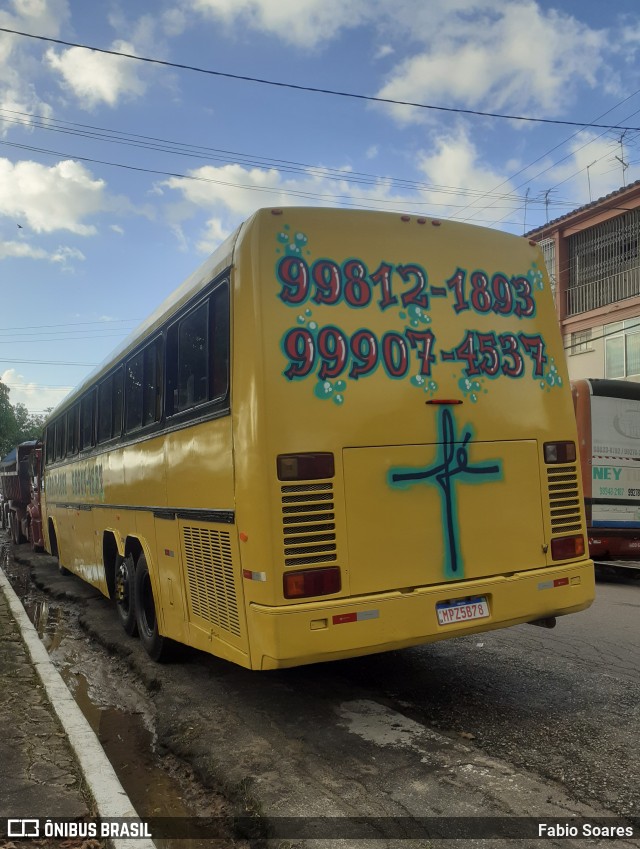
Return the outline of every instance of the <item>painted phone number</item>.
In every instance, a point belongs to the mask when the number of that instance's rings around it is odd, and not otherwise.
[[[282,338],[282,349],[289,363],[283,373],[289,380],[302,379],[316,372],[319,379],[323,380],[336,378],[346,373],[351,380],[372,375],[381,364],[389,377],[402,378],[408,374],[412,360],[417,361],[419,375],[426,377],[431,376],[433,364],[439,361],[464,363],[464,375],[495,377],[503,375],[514,378],[521,378],[526,373],[525,360],[532,362],[532,377],[542,377],[547,358],[543,339],[539,335],[482,333],[468,330],[460,344],[449,350],[436,351],[436,337],[432,331],[405,329],[403,333],[388,332],[379,337],[369,329],[361,329],[350,336],[336,326],[329,325],[315,331],[304,328],[292,328]]]

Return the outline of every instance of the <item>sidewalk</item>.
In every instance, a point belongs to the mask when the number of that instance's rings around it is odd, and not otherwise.
[[[8,836],[6,819],[27,819],[67,818],[79,821],[86,817],[121,818],[138,818],[136,813],[95,735],[50,659],[3,570],[5,540],[0,539],[0,848],[34,844]],[[41,839],[37,843],[38,847],[60,846],[92,849],[106,845],[101,840]],[[154,849],[154,843],[144,839],[114,839],[109,843],[116,849]]]

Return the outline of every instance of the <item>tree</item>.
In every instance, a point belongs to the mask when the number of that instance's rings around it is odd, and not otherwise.
[[[17,424],[15,416],[15,412],[9,400],[9,389],[0,380],[0,459],[3,457],[17,444],[15,440],[17,433]]]
[[[14,407],[10,401],[9,395],[10,391],[8,387],[0,381],[0,459],[4,457],[10,450],[23,441],[40,438],[46,416],[40,416],[30,413],[24,404],[18,403]]]
[[[41,438],[44,422],[48,414],[40,415],[30,414],[28,410],[24,404],[18,402],[14,407],[14,411],[19,435],[19,442]]]

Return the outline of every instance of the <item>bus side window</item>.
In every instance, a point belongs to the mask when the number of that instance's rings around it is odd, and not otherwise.
[[[104,442],[121,435],[122,430],[123,396],[123,368],[121,366],[98,386],[98,431],[97,438],[99,443]]]
[[[211,364],[210,368],[211,374],[211,399],[226,398],[229,387],[229,362],[230,340],[229,289],[227,281],[215,290],[211,298],[211,339],[210,348]]]
[[[179,323],[178,332],[178,412],[206,402],[208,398],[208,302],[205,302],[190,313]]]
[[[123,423],[124,401],[124,390],[123,386],[124,376],[124,368],[120,367],[114,372],[113,379],[113,405],[112,428],[112,437],[120,437],[122,433]]]
[[[207,298],[167,328],[166,347],[166,415],[170,416],[190,410],[209,402],[222,401],[228,396],[229,386],[230,332],[229,303],[229,280],[224,280]]]
[[[112,375],[99,385],[98,392],[98,415],[97,438],[98,443],[106,441],[111,438],[112,408]]]
[[[55,456],[55,428],[53,423],[47,426],[45,430],[45,444],[46,448],[45,452],[46,456],[46,463],[49,464],[53,463]]]
[[[55,421],[55,459],[60,460],[64,458],[65,454],[66,432],[66,416],[63,415]]]
[[[161,417],[162,403],[162,338],[158,338],[146,347],[144,351],[143,411],[143,425],[148,425],[159,421]]]
[[[129,433],[148,425],[160,421],[162,408],[162,338],[158,337],[128,360],[126,365],[125,406],[126,411],[125,420],[125,431]]]
[[[80,450],[85,450],[92,447],[95,443],[95,432],[94,428],[95,422],[95,392],[92,390],[82,398],[81,403],[80,445]]]
[[[80,409],[79,404],[74,404],[68,412],[67,415],[67,443],[66,450],[67,456],[72,456],[78,453],[79,421]]]
[[[142,350],[128,361],[126,367],[126,380],[125,389],[126,407],[125,430],[128,433],[142,427],[143,421],[143,378],[144,356]]]

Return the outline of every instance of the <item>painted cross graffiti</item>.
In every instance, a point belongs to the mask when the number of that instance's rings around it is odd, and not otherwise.
[[[460,532],[456,488],[457,483],[478,483],[502,480],[502,465],[500,460],[491,460],[484,464],[470,465],[469,460],[468,445],[474,433],[470,424],[465,424],[459,437],[456,432],[456,424],[451,410],[441,406],[439,424],[440,439],[438,446],[438,454],[433,465],[424,469],[396,468],[389,471],[388,478],[390,485],[399,488],[407,488],[415,484],[425,484],[436,485],[439,489],[446,540],[445,551],[445,576],[450,579],[463,577],[463,563],[461,555],[459,538]]]

